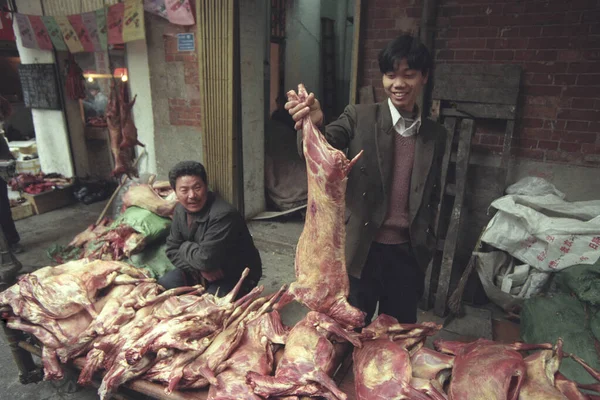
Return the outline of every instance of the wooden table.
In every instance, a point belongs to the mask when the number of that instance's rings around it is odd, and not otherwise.
[[[143,380],[135,380],[122,385],[125,387],[137,393],[152,397],[159,400],[206,400],[208,396],[208,388],[199,390],[187,391],[174,391],[168,395],[164,392],[166,386]],[[352,349],[347,343],[336,345],[336,351],[340,366],[335,374],[334,379],[342,391],[346,393],[349,400],[355,400],[354,379],[352,371]],[[42,355],[42,350],[38,347],[23,341],[19,341],[18,346],[22,349],[39,357]],[[81,357],[72,361],[72,367],[78,370],[84,369],[85,361],[85,357]],[[127,400],[127,397],[117,393],[111,397],[117,400]],[[283,348],[275,353],[275,361],[278,362],[283,354]],[[96,380],[91,382],[95,387],[99,387],[100,382]]]

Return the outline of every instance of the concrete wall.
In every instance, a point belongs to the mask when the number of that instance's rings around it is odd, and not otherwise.
[[[137,94],[137,98],[133,108],[133,116],[138,132],[138,140],[145,145],[146,156],[141,159],[138,168],[140,173],[157,173],[156,153],[154,140],[155,132],[154,117],[150,79],[150,74],[148,48],[145,41],[139,41],[131,42],[126,45],[129,86],[132,96]],[[139,156],[141,148],[137,146],[136,151]]]
[[[241,92],[241,123],[244,202],[245,217],[251,217],[265,210],[264,144],[265,134],[265,108],[267,104],[265,97],[265,69],[268,64],[268,54],[266,54],[268,32],[266,26],[268,16],[266,2],[259,0],[249,0],[240,2],[239,18],[240,24],[240,70]]]
[[[286,24],[286,54],[284,83],[286,90],[297,89],[298,83],[304,83],[309,93],[314,92],[318,97],[322,97],[320,79],[320,38],[321,32],[320,23],[321,0],[294,0],[287,3]]]
[[[32,109],[32,116],[36,134],[37,145],[42,171],[46,173],[56,172],[69,177],[75,176],[75,172],[72,160],[67,127],[64,112],[60,110],[50,110]],[[14,29],[17,40],[17,46],[22,64],[45,63],[55,63],[53,52],[48,51],[24,48],[22,44],[19,31],[15,20]],[[39,0],[17,0],[17,9],[22,13],[36,15],[42,15],[42,8]]]
[[[154,144],[156,159],[156,172],[160,178],[166,178],[171,167],[179,161],[186,160],[203,161],[200,122],[200,101],[198,73],[198,66],[195,52],[187,53],[177,53],[175,33],[182,29],[169,24],[168,20],[146,13],[145,18],[146,23],[148,58],[150,81],[150,91],[152,99],[151,110],[153,116],[154,132]]]

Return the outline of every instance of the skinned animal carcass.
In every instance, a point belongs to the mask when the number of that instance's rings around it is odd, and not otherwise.
[[[307,165],[308,179],[308,200],[305,224],[297,246],[295,261],[296,281],[291,284],[288,295],[289,299],[281,302],[282,305],[292,299],[296,299],[312,310],[328,315],[341,324],[350,329],[363,326],[365,314],[348,303],[349,283],[345,260],[345,194],[347,183],[347,175],[362,153],[358,154],[354,159],[348,160],[343,152],[332,147],[310,120],[309,115],[302,120],[303,140],[303,150]],[[304,101],[309,96],[301,83],[297,94],[291,90],[287,95],[290,100]]]
[[[421,378],[414,375],[411,358],[421,349],[426,338],[438,332],[442,328],[434,323],[414,324],[400,324],[395,318],[381,313],[363,332],[362,348],[356,348],[353,353],[355,386],[357,400],[382,399],[398,400],[403,399],[429,400],[427,399],[444,400],[447,399],[440,384],[434,379],[421,372]]]
[[[278,365],[274,376],[264,376],[251,371],[247,375],[247,381],[257,395],[265,397],[298,396],[323,397],[329,399],[346,400],[346,394],[339,389],[331,377],[337,366],[335,362],[336,356],[333,342],[340,342],[347,341],[358,347],[362,347],[358,334],[346,330],[334,320],[326,315],[312,311],[307,313],[306,317],[295,325],[289,333],[283,355]]]

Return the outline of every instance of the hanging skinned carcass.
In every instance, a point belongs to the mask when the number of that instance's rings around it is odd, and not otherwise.
[[[308,200],[305,224],[297,246],[295,261],[296,281],[291,284],[286,301],[280,303],[284,304],[294,298],[312,310],[328,315],[346,327],[352,328],[364,326],[364,313],[348,303],[349,283],[345,259],[345,245],[346,239],[344,218],[345,208],[345,194],[347,183],[347,175],[362,153],[358,154],[354,159],[348,160],[343,152],[332,147],[314,125],[308,115],[302,120],[303,150],[307,165],[308,181]],[[293,91],[288,92],[288,99],[303,102],[309,96],[301,83],[297,94]]]
[[[434,363],[424,375],[424,367],[416,375],[412,364],[419,359],[412,359],[422,347],[426,338],[437,333],[442,327],[428,321],[422,324],[400,324],[395,318],[382,314],[362,331],[362,348],[356,348],[353,353],[353,363],[356,396],[359,400],[382,399],[390,399],[443,400],[447,398],[443,390],[443,384],[436,380],[438,374],[432,370],[449,369],[448,362]]]
[[[130,177],[139,175],[133,164],[132,159],[133,150],[136,145],[145,146],[137,139],[137,129],[134,124],[131,110],[135,102],[135,98],[130,102],[126,102],[126,85],[123,83],[114,79],[111,82],[111,87],[105,115],[107,119],[107,124],[109,132],[111,148],[115,162],[115,166],[112,172],[112,176],[119,177],[124,174]]]
[[[346,400],[348,396],[339,389],[331,377],[337,367],[336,360],[336,352],[333,342],[340,343],[349,342],[358,348],[362,346],[357,333],[346,330],[333,319],[319,312],[309,311],[305,318],[296,324],[289,333],[283,355],[276,369],[275,376],[267,376],[252,372],[247,373],[247,381],[253,389],[254,393],[265,398],[287,396],[298,396],[321,397],[328,399]]]

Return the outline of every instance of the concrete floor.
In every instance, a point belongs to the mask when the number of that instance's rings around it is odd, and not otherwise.
[[[22,239],[21,243],[26,251],[17,256],[23,267],[22,272],[29,272],[52,263],[45,253],[49,246],[55,243],[65,245],[75,236],[96,220],[104,207],[104,202],[88,205],[78,204],[15,222]],[[262,258],[263,264],[263,277],[260,282],[265,288],[264,294],[271,293],[279,289],[282,284],[294,282],[294,265],[295,247],[303,227],[303,219],[299,214],[275,220],[249,222],[249,227]],[[58,382],[43,382],[36,384],[22,385],[18,380],[18,372],[4,337],[0,335],[0,387],[6,388],[0,394],[0,399],[55,400],[86,400],[97,399],[96,390],[91,388],[76,388],[70,381]],[[477,313],[472,313],[463,320],[452,321],[456,329],[442,332],[441,337],[455,339],[460,337],[461,326],[474,327],[480,326],[483,332],[491,331],[491,321],[482,319]],[[285,324],[293,325],[305,315],[306,309],[297,303],[291,303],[281,312]],[[419,311],[418,319],[443,323],[442,319],[436,317],[430,312]],[[76,389],[76,393],[69,393]]]

